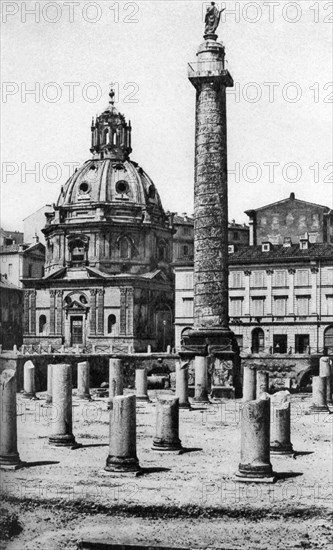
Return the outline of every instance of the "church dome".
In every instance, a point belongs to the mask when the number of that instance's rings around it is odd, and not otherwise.
[[[61,209],[94,208],[105,205],[114,206],[119,205],[123,211],[126,203],[130,209],[137,207],[155,218],[164,218],[164,213],[160,198],[153,182],[144,170],[135,162],[128,157],[132,151],[131,144],[131,122],[127,123],[125,117],[114,107],[114,91],[111,89],[109,105],[91,124],[91,148],[92,158],[84,163],[69,179],[62,189],[56,206]],[[113,215],[116,211],[112,207]]]
[[[136,204],[144,209],[149,208],[157,209],[163,211],[161,201],[157,191],[151,179],[146,173],[137,163],[130,160],[117,161],[109,158],[99,159],[86,161],[70,178],[62,189],[57,204],[58,207],[64,207],[72,205],[80,205],[86,207],[93,203],[115,203],[123,205],[127,203],[131,205]]]

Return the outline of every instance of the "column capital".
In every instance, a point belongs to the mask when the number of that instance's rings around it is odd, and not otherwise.
[[[274,271],[271,269],[267,269],[266,272],[267,275],[273,275]]]
[[[253,272],[249,270],[245,270],[244,273],[245,276],[250,276],[252,273]]]
[[[288,271],[289,274],[294,275],[296,271],[294,268],[289,268]]]

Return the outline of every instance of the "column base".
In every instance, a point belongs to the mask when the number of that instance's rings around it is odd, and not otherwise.
[[[77,448],[81,446],[80,444],[77,444],[75,438],[73,434],[68,435],[66,434],[63,435],[61,434],[57,435],[54,435],[49,437],[49,444],[50,446],[59,447],[64,447]]]
[[[283,455],[287,456],[288,455],[292,456],[294,453],[292,443],[284,445],[277,443],[279,442],[274,442],[274,443],[270,445],[270,454],[277,455]]]
[[[18,453],[13,454],[9,455],[4,455],[0,456],[0,469],[5,470],[15,470],[19,469],[23,467],[25,463],[21,461]]]
[[[178,452],[182,450],[182,447],[180,439],[175,440],[171,442],[166,441],[161,439],[154,439],[153,441],[152,450],[165,452],[166,451],[178,451]]]
[[[254,475],[252,476],[248,475],[244,476],[242,473],[238,472],[233,477],[234,481],[238,482],[251,483],[275,483],[277,479],[277,476],[271,475],[272,476],[261,477],[257,477]]]
[[[127,458],[117,457],[110,455],[107,457],[106,464],[104,470],[108,472],[121,473],[126,473],[139,472],[141,469],[137,457],[131,457]]]

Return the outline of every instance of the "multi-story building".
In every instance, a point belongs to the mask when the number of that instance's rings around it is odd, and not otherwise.
[[[91,158],[78,168],[62,188],[57,203],[51,212],[46,212],[46,224],[43,230],[46,242],[45,275],[36,280],[24,279],[24,343],[29,344],[40,343],[71,346],[113,345],[117,349],[147,350],[147,344],[160,351],[173,343],[174,285],[171,266],[173,239],[172,217],[164,212],[156,187],[143,168],[131,159],[131,126],[114,106],[113,91],[109,105],[93,122],[91,128]]]
[[[282,221],[284,216],[288,216],[288,202],[296,200],[291,198],[250,213],[256,213],[257,221],[262,216],[267,218],[265,224],[269,234],[263,235],[260,222],[260,236],[255,231],[253,239],[261,244],[249,246],[229,245],[229,309],[230,325],[236,336],[243,353],[284,353],[333,352],[333,245],[329,242],[316,242],[308,229],[314,229],[313,222],[314,218],[309,210],[313,207],[315,216],[321,211],[325,220],[330,220],[330,209],[298,200],[298,211],[293,214],[294,218],[298,217],[298,224],[294,221],[291,236],[283,235],[283,244],[273,244],[269,238],[272,226],[276,227],[276,218]],[[182,335],[193,326],[193,263],[189,261],[175,266],[176,293],[175,334],[176,347],[180,347]],[[274,220],[269,218],[264,213],[274,209]],[[316,241],[330,234],[327,230],[316,237]],[[304,225],[304,210],[310,225]],[[319,226],[323,224],[319,215]]]
[[[45,247],[40,243],[36,237],[28,244],[23,244],[23,233],[17,232],[12,232],[1,230],[0,262],[1,268],[1,274],[6,277],[6,280],[16,286],[22,288],[22,278],[40,278],[44,274]]]

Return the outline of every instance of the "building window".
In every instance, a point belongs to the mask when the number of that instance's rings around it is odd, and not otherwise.
[[[238,231],[234,231],[233,230],[232,235],[233,240],[239,240],[239,235]]]
[[[184,226],[183,229],[183,235],[188,236],[191,234],[191,228],[187,226]]]
[[[80,239],[76,239],[70,243],[71,255],[71,259],[74,266],[78,266],[82,265],[83,262],[84,264],[85,254],[85,249],[84,244]]]
[[[287,344],[288,340],[287,335],[280,335],[276,334],[278,335],[273,335],[273,353],[277,353],[283,354],[287,353]]]
[[[297,270],[296,273],[296,285],[301,286],[308,286],[309,284],[309,270]]]
[[[295,335],[295,353],[303,354],[308,352],[310,343],[309,335],[307,333],[306,335],[298,334],[299,335]]]
[[[188,318],[192,318],[193,316],[193,298],[183,298],[183,316]]]
[[[120,258],[125,259],[130,259],[131,257],[131,244],[128,238],[127,237],[123,237],[119,240],[118,247],[119,245],[119,250]]]
[[[326,296],[327,308],[327,315],[332,315],[333,317],[333,296],[328,295]]]
[[[231,298],[230,301],[230,316],[234,317],[238,317],[242,316],[242,307],[243,299],[241,298]]]
[[[112,333],[113,329],[113,327],[116,323],[116,316],[114,314],[110,314],[108,317],[107,322],[107,330],[108,334]]]
[[[264,285],[264,272],[262,271],[255,271],[253,274],[253,286],[258,288],[259,287],[263,287]]]
[[[14,265],[10,264],[8,266],[8,275],[11,276],[13,271],[13,266]]]
[[[251,349],[252,353],[259,353],[264,351],[265,345],[265,339],[264,332],[261,328],[257,328],[252,331],[252,344]]]
[[[39,320],[39,333],[42,334],[46,332],[46,322],[47,324],[46,316],[44,315],[40,315]]]
[[[183,254],[184,256],[188,256],[189,254],[189,247],[188,245],[184,245],[183,248]]]
[[[282,287],[286,286],[286,271],[282,270],[284,271],[276,271],[275,274],[275,286]]]
[[[231,275],[231,287],[234,288],[241,288],[242,286],[242,272],[232,272]]]
[[[275,297],[274,300],[274,315],[277,316],[286,316],[287,314],[287,298],[285,297]]]
[[[252,299],[252,315],[255,317],[260,317],[264,316],[264,298],[254,297]]]
[[[324,348],[325,352],[329,354],[333,354],[333,326],[329,326],[325,331],[324,336]]]
[[[297,315],[300,316],[305,316],[309,315],[309,303],[310,299],[307,295],[306,297],[298,296],[296,299]]]
[[[33,268],[32,264],[29,264],[28,267],[28,278],[32,278],[32,266]]]

